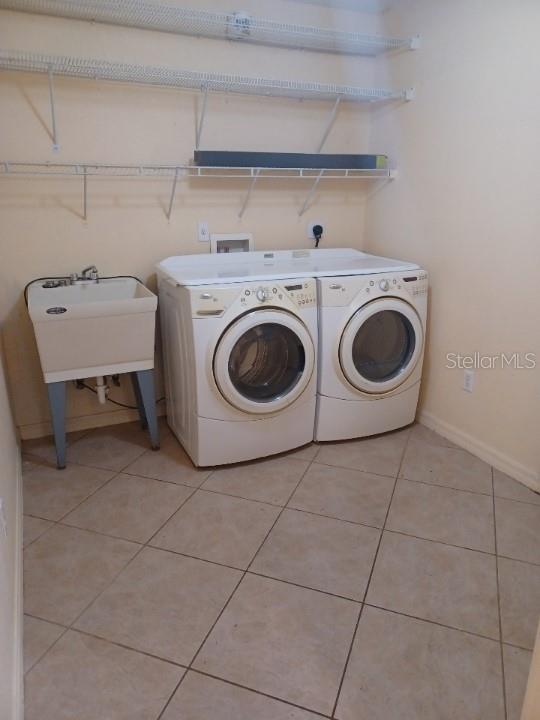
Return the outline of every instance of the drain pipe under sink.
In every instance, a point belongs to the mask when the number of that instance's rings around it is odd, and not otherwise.
[[[109,389],[105,382],[104,376],[98,376],[96,379],[96,390],[98,399],[100,404],[104,404],[106,403],[108,391]]]

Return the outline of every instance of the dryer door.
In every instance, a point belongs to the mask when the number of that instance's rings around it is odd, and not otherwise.
[[[289,312],[273,309],[260,309],[243,315],[227,328],[218,342],[214,356],[213,369],[215,380],[222,395],[231,405],[243,411],[256,414],[268,414],[281,410],[295,401],[306,388],[315,369],[315,350],[310,334],[302,322]]]
[[[395,298],[381,298],[362,306],[350,319],[342,335],[339,351],[339,358],[342,369],[348,381],[357,389],[367,393],[380,394],[389,392],[400,386],[411,374],[422,354],[423,344],[423,332],[421,322],[414,308],[405,301]]]

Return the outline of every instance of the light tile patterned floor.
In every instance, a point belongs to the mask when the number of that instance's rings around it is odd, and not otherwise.
[[[147,450],[147,439],[135,423],[70,436],[67,471],[56,472],[50,441],[34,441],[25,445],[25,630],[26,720],[314,720],[318,717],[355,720],[518,720],[540,611],[540,497],[421,425],[375,438],[307,447],[269,459],[221,469],[196,470],[165,426],[161,452]]]

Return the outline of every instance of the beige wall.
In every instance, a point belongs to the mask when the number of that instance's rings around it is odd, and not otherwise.
[[[431,280],[431,304],[427,363],[421,404],[422,418],[432,426],[514,476],[540,489],[540,281],[540,215],[538,197],[540,182],[540,116],[538,30],[540,26],[540,4],[534,0],[453,0],[449,2],[426,0],[402,0],[383,16],[386,32],[422,35],[421,50],[379,62],[380,81],[398,84],[412,80],[418,92],[415,101],[403,106],[377,109],[373,116],[371,147],[386,149],[398,163],[400,179],[369,199],[366,220],[366,250],[413,260],[428,268]],[[536,352],[539,363],[537,370],[478,370],[473,394],[462,391],[463,371],[445,369],[447,352],[470,354],[476,351],[486,354]]]
[[[0,495],[3,505],[3,513],[6,523],[6,534],[0,526],[0,714],[1,720],[22,720],[22,656],[21,647],[22,635],[21,574],[22,560],[21,523],[20,454],[15,435],[4,375],[2,348],[0,344]]]
[[[193,180],[179,185],[171,222],[163,215],[170,195],[170,182],[89,180],[87,223],[82,220],[82,188],[80,180],[5,179],[0,182],[0,217],[1,247],[0,320],[5,320],[5,340],[17,422],[24,438],[48,431],[48,411],[32,331],[20,296],[24,283],[37,276],[68,273],[95,262],[102,274],[135,273],[152,284],[154,263],[171,254],[201,252],[206,247],[196,242],[197,220],[208,220],[211,232],[252,231],[258,249],[308,247],[307,222],[323,220],[326,246],[361,245],[365,197],[362,183],[325,185],[313,207],[301,219],[297,216],[310,186],[304,182],[259,181],[242,221],[237,218],[249,182]],[[60,152],[53,154],[47,130],[50,123],[46,77],[4,72],[0,79],[0,159],[137,163],[183,163],[192,157],[198,96],[190,92],[59,78],[56,83],[57,112]],[[345,75],[341,56],[201,39],[3,11],[0,15],[0,47],[113,59],[192,69],[309,80],[338,82]],[[216,95],[209,98],[202,148],[301,151],[316,151],[332,103]],[[242,8],[259,15],[295,22],[371,29],[373,16],[299,2],[242,2]],[[369,109],[344,103],[325,147],[327,151],[368,151]],[[70,389],[68,407],[71,428],[126,418],[126,412],[99,407],[91,394]],[[357,57],[347,64],[358,85],[371,85],[374,62]],[[229,0],[210,0],[205,3],[178,3],[202,7],[231,9]],[[114,398],[130,401],[131,395],[115,388]]]

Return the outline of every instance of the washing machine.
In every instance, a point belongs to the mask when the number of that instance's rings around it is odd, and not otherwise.
[[[196,261],[192,256],[186,260],[171,258],[158,265],[159,298],[168,423],[196,466],[212,466],[238,462],[279,453],[311,442],[313,438],[316,400],[318,331],[317,322],[317,289],[315,279],[311,277],[274,279],[271,272],[250,273],[256,277],[248,279],[249,269],[239,276],[239,266],[245,259],[207,257]]]
[[[315,440],[326,441],[362,437],[390,431],[405,426],[414,420],[418,401],[424,352],[428,297],[428,277],[425,271],[411,264],[388,272],[388,266],[382,262],[380,269],[364,275],[318,278],[319,318],[319,376],[315,432]]]

